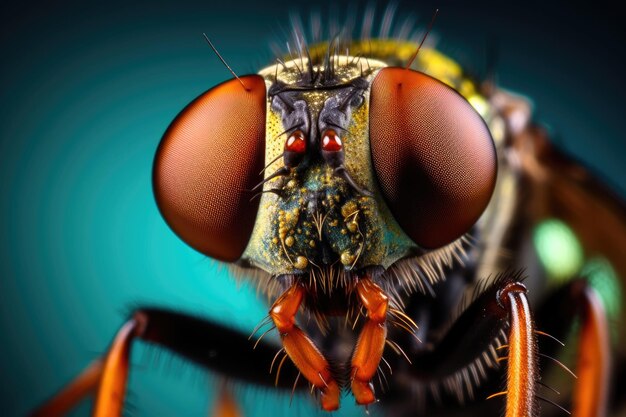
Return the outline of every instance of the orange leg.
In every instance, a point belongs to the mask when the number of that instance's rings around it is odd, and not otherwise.
[[[388,308],[388,298],[380,287],[373,282],[368,276],[360,279],[356,285],[356,290],[363,305],[367,312],[367,320],[359,336],[351,362],[352,368],[352,380],[351,387],[357,403],[363,405],[372,404],[376,399],[371,381],[377,370],[382,357],[387,335],[386,319]]]
[[[216,399],[215,404],[209,415],[211,417],[244,417],[227,383],[228,382],[223,381],[221,385]]]
[[[538,370],[537,365],[537,352],[534,327],[526,294],[526,288],[520,283],[509,283],[498,293],[498,302],[509,310],[510,323],[508,364],[507,373],[506,408],[505,417],[529,417],[535,415],[536,405],[536,383]]]
[[[74,407],[82,399],[95,391],[101,378],[103,368],[103,364],[101,360],[96,360],[89,365],[86,369],[45,404],[40,407],[31,413],[31,417],[55,417],[62,416]]]
[[[100,360],[94,362],[73,381],[48,402],[33,412],[32,416],[51,417],[63,415],[73,407],[83,398],[97,389],[96,401],[94,405],[93,416],[98,417],[114,417],[122,415],[128,371],[131,341],[145,330],[145,318],[142,313],[137,313],[133,318],[126,322],[118,332],[109,350],[104,362]]]
[[[577,366],[578,381],[575,387],[573,401],[573,417],[600,417],[606,415],[606,406],[610,365],[610,354],[609,350],[610,344],[608,328],[605,311],[601,301],[593,289],[587,286],[583,290],[580,298],[582,319]]]
[[[295,323],[295,317],[304,297],[304,289],[300,286],[295,284],[283,293],[273,305],[270,311],[270,315],[281,336],[285,351],[298,369],[308,381],[321,391],[322,408],[327,411],[332,411],[338,409],[339,405],[340,388],[330,373],[328,362],[314,344]]]
[[[583,277],[570,282],[550,295],[545,303],[545,307],[538,311],[537,320],[541,327],[549,333],[563,337],[567,335],[564,329],[570,329],[576,318],[579,325],[579,332],[577,340],[577,361],[575,370],[577,375],[575,382],[572,399],[572,415],[576,417],[601,417],[607,414],[607,396],[610,390],[609,381],[611,366],[610,336],[606,313],[603,303],[596,292]]]
[[[141,314],[136,314],[135,317],[126,322],[118,332],[106,357],[103,374],[95,401],[93,413],[93,417],[114,417],[122,415],[124,401],[126,389],[131,343],[135,337],[142,333],[145,328],[145,320]]]
[[[128,372],[128,361],[133,340],[140,338],[144,341],[167,349],[209,370],[227,375],[232,378],[239,379],[261,385],[273,385],[267,374],[267,365],[275,355],[275,346],[261,342],[253,350],[247,336],[216,323],[177,312],[154,308],[143,308],[135,312],[130,320],[121,327],[109,349],[107,356],[93,364],[78,377],[45,404],[31,414],[38,417],[54,417],[62,415],[68,411],[84,397],[94,392],[98,391],[94,412],[97,416],[113,417],[119,415],[125,395],[126,379]],[[292,390],[294,384],[281,381],[280,388]],[[282,372],[288,372],[290,381],[296,378],[296,373],[290,369]]]

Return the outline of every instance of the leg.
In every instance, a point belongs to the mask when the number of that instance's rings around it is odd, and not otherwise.
[[[243,416],[240,409],[237,404],[232,394],[231,390],[226,381],[223,381],[219,390],[217,398],[210,415],[210,417],[241,417]]]
[[[564,297],[559,304],[565,305],[563,312],[569,315],[564,321],[560,321],[559,325],[568,324],[575,315],[579,315],[581,319],[577,367],[578,377],[574,390],[573,405],[573,417],[597,417],[605,415],[610,361],[608,327],[604,307],[593,289],[581,280],[572,282],[559,293],[559,297]],[[499,304],[508,310],[510,319],[510,329],[508,341],[507,394],[506,417],[533,415],[535,408],[537,383],[538,379],[537,354],[534,325],[530,315],[525,287],[519,283],[509,283],[497,293]],[[551,316],[554,317],[554,304],[550,304]]]
[[[525,417],[534,415],[536,407],[536,386],[538,370],[537,363],[537,347],[535,337],[534,328],[526,295],[526,288],[520,283],[515,282],[506,285],[497,295],[499,304],[507,309],[510,317],[510,328],[508,340],[508,357],[506,393],[507,397],[505,417]]]
[[[534,328],[525,294],[525,288],[519,281],[519,275],[504,275],[496,278],[491,286],[483,290],[456,320],[432,351],[421,350],[411,365],[412,374],[418,384],[443,388],[434,399],[444,396],[441,407],[451,411],[459,402],[487,397],[506,396],[506,416],[532,416],[536,410],[536,382],[538,371]],[[496,415],[500,406],[497,402],[483,402],[475,405],[478,415]],[[502,388],[495,370],[506,363],[506,387]],[[503,357],[507,356],[502,345],[508,340],[508,362],[502,362]],[[501,391],[496,394],[490,395],[495,391]]]
[[[573,396],[573,404],[572,415],[576,417],[600,417],[606,414],[611,358],[609,332],[605,309],[594,289],[583,279],[578,279],[572,281],[552,294],[546,301],[543,308],[538,311],[538,322],[542,325],[541,329],[562,338],[568,335],[563,331],[570,328],[576,317],[580,317],[580,332],[578,340],[578,349],[576,369],[577,378]]]
[[[278,348],[263,341],[253,350],[253,344],[247,336],[223,326],[204,320],[179,313],[158,309],[144,308],[133,314],[131,319],[120,329],[104,361],[97,361],[47,403],[37,409],[32,415],[50,417],[62,415],[69,410],[83,398],[95,391],[100,383],[100,389],[95,411],[101,409],[111,413],[106,417],[114,417],[114,407],[120,408],[123,400],[128,353],[135,338],[162,346],[207,369],[227,375],[233,378],[260,385],[274,386],[274,379],[269,376],[268,367]],[[290,393],[298,373],[291,369],[285,369],[281,372],[286,376],[279,382],[279,387]]]
[[[138,312],[134,317],[124,324],[116,336],[112,344],[104,362],[98,361],[93,364],[56,396],[43,406],[34,412],[35,416],[49,416],[61,415],[69,410],[82,398],[98,388],[93,414],[96,417],[103,417],[122,416],[126,388],[131,342],[135,337],[141,334],[145,325],[145,317]]]
[[[339,403],[340,388],[330,373],[328,362],[314,344],[295,323],[295,317],[303,299],[304,289],[299,284],[295,284],[284,292],[273,305],[270,311],[270,315],[280,334],[285,351],[302,374],[309,382],[321,391],[323,410],[332,411],[338,409]]]
[[[100,360],[96,360],[89,365],[85,370],[65,387],[47,403],[31,413],[31,417],[53,417],[62,416],[74,407],[81,400],[86,396],[95,392],[102,375],[103,369],[103,362]]]
[[[609,349],[610,345],[608,326],[604,307],[600,299],[592,288],[586,287],[581,295],[582,321],[577,365],[578,381],[574,390],[573,417],[600,417],[606,414],[607,396],[609,385],[610,355]]]
[[[386,340],[387,331],[386,322],[388,307],[388,297],[384,294],[383,290],[367,277],[358,280],[356,289],[360,299],[367,312],[367,320],[361,332],[351,361],[352,369],[352,380],[351,387],[357,403],[363,405],[371,404],[375,401],[375,397],[371,381],[375,374],[381,360]]]
[[[134,338],[142,334],[147,320],[141,313],[137,313],[135,316],[122,326],[115,338],[107,356],[105,361],[103,374],[100,383],[94,406],[93,417],[101,417],[122,416],[128,373],[128,364],[130,356],[131,343]]]
[[[96,361],[59,393],[48,402],[34,412],[33,416],[44,416],[49,417],[62,415],[68,411],[84,397],[97,389],[96,401],[94,407],[93,415],[97,417],[104,417],[121,416],[124,401],[131,341],[141,331],[140,320],[133,318],[123,325],[116,336],[104,361]]]

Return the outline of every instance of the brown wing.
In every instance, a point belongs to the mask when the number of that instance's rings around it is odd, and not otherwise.
[[[528,191],[533,194],[530,199],[532,206],[531,211],[538,221],[543,218],[554,217],[561,219],[571,227],[582,242],[586,256],[601,255],[610,261],[620,277],[626,278],[626,202],[579,163],[556,148],[548,141],[545,131],[537,126],[530,126],[513,138],[513,148],[517,151],[525,179],[528,183]]]

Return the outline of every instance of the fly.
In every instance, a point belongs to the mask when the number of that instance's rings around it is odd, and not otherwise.
[[[527,101],[492,86],[481,88],[449,58],[420,42],[368,37],[371,15],[365,16],[362,40],[339,35],[308,45],[300,27],[294,27],[294,40],[276,62],[253,75],[237,76],[207,38],[209,44],[235,77],[203,93],[181,112],[166,131],[154,158],[153,183],[157,204],[167,223],[182,240],[203,254],[228,263],[237,274],[253,281],[272,303],[268,315],[255,331],[263,329],[255,343],[215,323],[160,309],[139,309],[119,331],[106,357],[92,366],[36,415],[54,415],[71,407],[85,391],[97,390],[94,416],[116,416],[122,414],[130,348],[135,338],[158,344],[228,377],[290,391],[311,390],[324,411],[338,410],[345,392],[366,408],[379,401],[385,409],[406,413],[497,414],[503,403],[506,417],[538,415],[542,401],[560,412],[570,412],[549,397],[540,369],[557,367],[572,375],[572,414],[579,416],[600,416],[607,410],[611,356],[611,321],[620,313],[610,309],[610,295],[601,288],[588,265],[600,260],[623,275],[626,270],[615,246],[626,244],[626,208],[590,176],[581,176],[579,166],[552,148],[543,130],[532,122]],[[570,232],[592,254],[576,268],[551,265],[540,234],[549,224]],[[568,339],[577,347],[576,375],[556,357],[576,319],[580,337]],[[264,340],[262,336],[275,329],[281,338],[279,348]],[[604,216],[592,224],[589,220],[598,209]],[[388,10],[380,32],[388,33]]]

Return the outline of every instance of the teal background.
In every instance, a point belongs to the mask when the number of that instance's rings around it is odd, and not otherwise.
[[[2,416],[22,416],[103,352],[127,312],[135,305],[154,304],[200,314],[249,333],[268,309],[248,286],[238,287],[221,265],[189,249],[166,227],[153,202],[150,180],[152,158],[161,135],[175,115],[198,94],[231,76],[204,43],[201,33],[206,31],[237,73],[253,73],[272,59],[269,44],[288,28],[288,12],[318,10],[328,15],[328,3],[319,6],[290,2],[234,2],[223,4],[186,0],[175,2],[72,2],[3,4],[2,9],[2,56],[0,102],[0,388]],[[480,73],[484,67],[486,44],[496,39],[500,49],[499,84],[532,97],[536,104],[537,114],[557,135],[560,146],[582,160],[622,194],[626,195],[624,152],[624,34],[613,8],[594,2],[593,6],[529,3],[508,6],[492,3],[432,2],[401,2],[400,14],[414,13],[425,26],[436,4],[441,10],[434,30],[442,49]],[[129,400],[135,416],[205,415],[213,399],[214,379],[167,355],[158,357],[140,346],[134,351]],[[244,389],[237,391],[248,415],[323,415],[310,400],[278,397],[272,390]],[[346,396],[341,415],[362,414]],[[89,406],[86,402],[74,415],[88,415]]]

